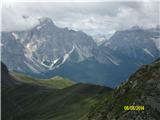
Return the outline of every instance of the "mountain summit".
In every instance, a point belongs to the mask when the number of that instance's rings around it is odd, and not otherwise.
[[[43,17],[38,19],[40,23],[41,24],[45,24],[50,23],[48,24],[53,24],[53,23],[52,19],[51,19],[47,17]]]
[[[2,32],[2,38],[1,42],[2,46],[2,60],[7,66],[9,70],[13,70],[21,72],[29,75],[34,76],[41,78],[49,78],[57,75],[71,79],[78,82],[83,82],[92,83],[114,87],[120,84],[124,80],[128,78],[128,76],[141,66],[141,65],[149,63],[159,57],[160,57],[159,45],[160,31],[156,29],[136,29],[131,29],[120,31],[115,32],[109,40],[105,41],[99,46],[95,43],[91,36],[87,35],[82,31],[78,31],[70,30],[67,28],[61,28],[57,27],[51,19],[47,17],[39,18],[39,24],[31,29],[23,31]]]
[[[32,29],[24,31],[3,32],[2,35],[2,44],[4,45],[2,48],[2,58],[5,63],[10,69],[15,70],[26,73],[35,73],[46,72],[47,70],[51,70],[57,68],[63,64],[69,58],[70,54],[74,51],[76,51],[77,55],[78,56],[77,61],[81,61],[88,57],[92,56],[92,49],[97,46],[96,45],[90,36],[86,35],[85,33],[78,31],[69,30],[65,28],[58,28],[58,27],[54,25],[53,21],[49,18],[45,17],[46,18],[41,18],[39,19],[40,23]],[[11,57],[10,56],[16,56],[14,57],[9,58]]]

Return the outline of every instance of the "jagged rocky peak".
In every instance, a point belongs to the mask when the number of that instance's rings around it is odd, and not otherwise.
[[[42,17],[38,19],[39,23],[39,25],[55,25],[51,18],[47,17]]]
[[[54,23],[54,22],[51,18],[47,17],[40,17],[42,18],[38,18],[39,24],[34,28],[38,30],[42,30],[43,32],[47,31],[48,32],[52,32],[53,28],[54,30],[57,29],[55,30],[59,29]]]

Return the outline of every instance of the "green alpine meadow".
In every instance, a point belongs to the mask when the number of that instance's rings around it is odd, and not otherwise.
[[[50,79],[44,80],[40,80],[29,77],[19,73],[12,72],[12,73],[8,72],[7,68],[3,63],[1,64],[2,70],[2,119],[5,120],[45,120],[82,120],[87,117],[86,116],[89,111],[90,107],[91,106],[95,104],[98,100],[102,98],[104,94],[107,94],[113,89],[109,88],[96,85],[77,83],[67,79],[67,80],[61,77],[56,76],[56,77]]]

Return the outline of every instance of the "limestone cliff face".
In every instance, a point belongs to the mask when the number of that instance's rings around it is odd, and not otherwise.
[[[130,28],[126,30],[121,30],[114,33],[110,39],[104,41],[104,43],[100,45],[97,45],[91,36],[88,35],[82,31],[77,31],[66,28],[61,28],[57,26],[50,18],[43,17],[37,20],[38,24],[32,28],[27,30],[19,31],[2,32],[1,49],[2,53],[1,57],[4,64],[8,67],[9,71],[13,70],[24,73],[33,77],[42,78],[50,78],[57,75],[79,82],[97,84],[104,86],[107,86],[115,88],[119,85],[125,80],[142,65],[147,64],[155,60],[160,57],[159,41],[160,41],[160,28],[145,29],[137,27]]]
[[[88,120],[158,120],[160,117],[160,59],[149,65],[145,65],[140,68],[137,72],[130,76],[129,80],[115,89],[112,93],[99,103],[93,107],[92,107],[90,112],[88,116]],[[129,106],[133,105],[144,106],[144,111],[125,111],[123,107],[128,105]]]

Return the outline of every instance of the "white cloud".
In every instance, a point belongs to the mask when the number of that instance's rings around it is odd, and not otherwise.
[[[44,16],[50,17],[55,23],[57,25],[61,27],[67,27],[71,29],[77,30],[81,30],[88,33],[89,34],[93,35],[98,34],[109,34],[110,31],[125,29],[135,25],[138,25],[144,27],[152,27],[158,24],[159,24],[159,13],[160,15],[159,7],[160,3],[158,1],[156,2],[135,2],[131,1],[133,2],[106,2],[90,3],[92,2],[86,3],[72,3],[74,2],[68,3],[16,3],[10,6],[3,6],[2,13],[2,30],[5,31],[27,29],[37,23],[37,18]],[[28,20],[22,18],[23,14],[24,15],[30,16]]]

